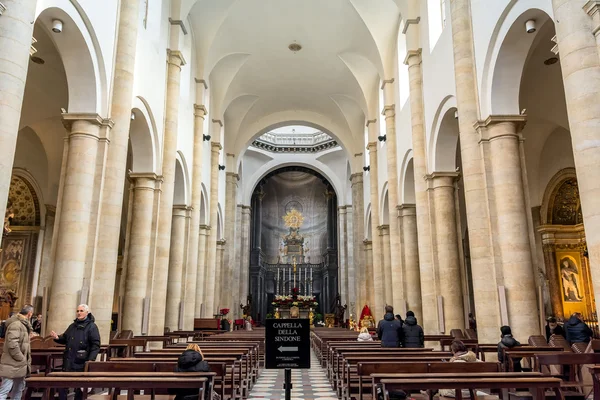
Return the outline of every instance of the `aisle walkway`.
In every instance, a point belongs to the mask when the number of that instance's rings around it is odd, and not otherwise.
[[[315,355],[311,349],[311,369],[307,370],[292,370],[292,400],[338,400],[327,379],[325,371],[321,367]],[[264,370],[263,368],[256,383],[250,392],[249,399],[268,399],[277,400],[286,398],[283,388],[284,376],[284,370]]]

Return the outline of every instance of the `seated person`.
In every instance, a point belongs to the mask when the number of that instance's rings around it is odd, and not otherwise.
[[[248,331],[253,331],[253,321],[251,316],[248,316],[244,322],[245,326],[245,330]]]
[[[577,343],[589,343],[593,336],[593,331],[589,327],[583,320],[582,314],[577,312],[572,314],[568,321],[565,324],[566,335],[566,339],[570,344]]]
[[[179,356],[175,372],[210,372],[210,368],[208,362],[204,360],[202,352],[197,344],[189,344],[184,352]],[[198,389],[175,389],[169,392],[176,395],[174,400],[198,400]],[[204,397],[206,399],[210,399],[210,393],[208,393],[208,387]]]
[[[547,320],[546,329],[545,327],[546,332],[546,336],[547,342],[549,342],[552,335],[559,335],[565,337],[565,332],[562,326],[558,324],[557,319],[554,317],[548,317]]]
[[[498,352],[497,350],[498,357],[498,361],[504,365],[504,349],[510,349],[522,345],[517,340],[513,338],[510,326],[501,326],[501,340],[498,344]],[[521,358],[515,358],[513,361],[513,370],[516,372],[522,372],[520,361],[521,363]]]
[[[373,338],[369,332],[367,327],[363,327],[360,331],[360,332],[357,338],[357,341],[373,341]]]
[[[475,354],[467,349],[463,342],[459,340],[456,340],[451,343],[450,349],[453,355],[449,362],[480,362],[480,361]],[[455,397],[455,389],[440,389],[438,395],[446,397]],[[463,398],[467,398],[471,396],[468,389],[463,389],[461,394]],[[487,395],[486,393],[480,392],[475,393],[479,396]]]

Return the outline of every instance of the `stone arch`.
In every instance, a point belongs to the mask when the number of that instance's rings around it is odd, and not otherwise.
[[[14,168],[10,186],[7,204],[7,210],[12,209],[14,216],[12,217],[11,226],[42,226],[45,216],[45,208],[41,190],[35,179],[27,170],[20,168]]]
[[[223,219],[223,214],[221,205],[220,202],[217,206],[217,240],[219,240],[223,239],[224,226],[222,225],[224,224]],[[262,242],[262,237],[261,240]]]
[[[370,202],[367,206],[366,210],[365,219],[365,239],[368,240],[372,240],[372,236],[371,217],[371,204]]]
[[[132,156],[132,172],[156,172],[157,168],[156,161],[160,152],[158,148],[159,142],[157,135],[156,123],[154,117],[147,101],[139,96],[134,98],[132,113],[133,118],[131,122],[130,131],[130,136]]]
[[[529,53],[542,26],[546,23],[553,23],[551,18],[552,12],[550,2],[535,1],[535,8],[532,7],[531,2],[512,0],[502,14],[493,32],[484,64],[482,83],[482,116],[493,115],[516,115],[520,114],[519,103],[519,96],[523,72]],[[528,19],[536,19],[537,31],[530,34],[526,33],[524,26]]]
[[[386,225],[388,225],[390,220],[389,215],[389,210],[388,187],[388,182],[385,182],[383,186],[382,193],[380,199],[381,204],[380,205],[381,224]]]
[[[556,173],[547,184],[543,199],[541,210],[541,219],[542,225],[558,224],[559,225],[576,225],[584,222],[581,213],[581,206],[577,184],[577,178],[575,168],[565,168]]]
[[[430,139],[429,152],[429,171],[455,171],[456,167],[456,155],[459,136],[459,132],[458,121],[456,117],[457,107],[455,96],[447,96],[440,105],[434,117]]]
[[[175,183],[173,205],[190,205],[189,192],[189,183],[188,179],[189,175],[187,169],[184,156],[178,151],[176,160],[175,179]]]
[[[81,7],[76,6],[74,2],[67,0],[53,0],[54,6],[39,10],[36,20],[36,25],[43,27],[51,38],[61,56],[68,81],[68,104],[67,109],[69,113],[85,112],[87,113],[94,112],[104,116],[108,115],[107,94],[108,90],[107,77],[100,45],[89,19]],[[55,18],[63,21],[63,31],[59,33],[52,33],[52,22]]]
[[[209,225],[210,221],[209,222],[208,211],[208,205],[207,201],[208,197],[207,191],[205,186],[203,182],[202,185],[201,192],[200,213],[200,224],[205,225]]]
[[[400,195],[401,204],[414,204],[416,200],[415,197],[415,192],[414,169],[413,164],[412,151],[408,151],[406,155],[402,167],[400,177],[401,180],[399,186],[401,189],[401,197]]]

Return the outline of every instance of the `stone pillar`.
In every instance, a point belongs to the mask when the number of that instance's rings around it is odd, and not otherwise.
[[[382,244],[382,253],[383,267],[384,289],[385,297],[384,295],[385,305],[393,305],[393,290],[396,289],[392,287],[392,275],[390,255],[390,230],[389,225],[382,225],[378,227],[379,237]]]
[[[235,229],[233,241],[234,241],[234,255],[232,264],[234,280],[231,290],[232,290],[234,297],[232,311],[233,309],[233,317],[236,319],[241,318],[242,314],[242,309],[239,307],[242,302],[245,304],[245,297],[240,289],[241,287],[242,269],[241,265],[242,259],[241,253],[242,249],[242,212],[243,206],[239,203],[235,208],[236,215],[235,222]]]
[[[196,299],[194,317],[199,318],[203,316],[202,312],[203,306],[205,303],[205,284],[207,268],[206,267],[206,246],[210,228],[205,225],[200,225],[199,229],[198,246],[198,263]]]
[[[8,197],[20,120],[29,60],[33,29],[35,20],[36,0],[2,0],[6,8],[0,19],[0,60],[0,120],[0,212],[4,217],[6,210],[6,204]]]
[[[89,237],[88,230],[91,218],[90,206],[93,200],[96,168],[96,156],[99,140],[100,126],[109,122],[94,114],[63,114],[63,120],[68,132],[68,151],[66,158],[61,212],[59,216],[59,225],[56,239],[57,243],[49,307],[48,327],[47,331],[53,330],[62,332],[72,321],[72,313],[66,312],[76,307],[82,300],[83,281]],[[112,298],[107,300],[112,305]]]
[[[137,42],[139,19],[139,0],[121,0],[116,45],[111,99],[110,116],[115,126],[110,132],[102,187],[100,213],[97,218],[98,227],[96,241],[95,262],[93,268],[93,276],[90,283],[90,302],[103,342],[108,343],[108,336],[111,328],[112,310],[112,300],[114,296],[114,290],[122,216],[131,115]]]
[[[491,116],[485,121],[481,121],[482,138],[486,132],[489,143],[490,165],[494,191],[494,202],[497,215],[496,229],[497,233],[494,237],[497,243],[505,290],[509,323],[516,337],[527,337],[540,334],[535,280],[534,276],[525,198],[522,176],[523,176],[519,148],[520,132],[525,122],[525,116]]]
[[[363,242],[363,247],[365,255],[365,279],[364,286],[367,288],[366,293],[365,301],[372,309],[371,305],[374,304],[374,300],[373,300],[375,296],[372,289],[374,285],[373,278],[374,275],[373,270],[373,249],[371,240],[365,239]],[[359,315],[360,318],[360,312]]]
[[[336,197],[332,187],[328,187],[326,191],[327,205],[327,249],[333,249],[337,248],[335,241],[335,231],[337,231],[337,227],[335,223],[336,205]]]
[[[224,262],[224,257],[226,242],[225,240],[218,240],[216,248],[217,249],[216,258],[216,267],[218,272],[215,279],[215,293],[216,313],[218,313],[220,309],[225,308],[224,301],[224,297],[230,297],[232,293],[227,293],[223,288],[223,280],[227,277],[223,274],[224,268],[223,264]]]
[[[444,326],[440,326],[440,331],[449,334],[451,329],[465,329],[464,308],[462,293],[462,283],[460,267],[459,246],[455,200],[455,188],[454,183],[459,173],[435,173],[430,176],[433,193],[435,237],[436,242],[437,282],[439,293],[443,298]]]
[[[339,245],[340,243],[339,250],[339,292],[342,304],[347,304],[348,300],[347,274],[348,270],[347,257],[347,249],[346,226],[346,207],[341,205],[338,209],[338,217]]]
[[[242,246],[241,250],[240,281],[240,297],[245,305],[246,297],[250,294],[249,289],[249,273],[250,247],[250,222],[251,210],[250,206],[242,206],[242,216],[241,239]]]
[[[377,142],[369,142],[367,148],[369,152],[370,166],[370,189],[371,211],[372,252],[372,274],[371,281],[374,286],[368,286],[368,290],[372,290],[372,297],[373,303],[370,303],[371,310],[376,320],[384,314],[384,283],[383,264],[381,256],[382,252],[381,243],[378,236],[379,214],[378,156],[377,151]]]
[[[169,270],[168,274],[166,304],[165,325],[172,331],[179,330],[179,320],[182,295],[182,282],[184,266],[185,235],[187,206],[174,206],[172,212],[172,230],[170,244]]]
[[[125,289],[123,303],[123,313],[121,317],[121,329],[126,330],[132,330],[134,335],[138,336],[142,334],[142,323],[144,312],[144,303],[147,293],[148,276],[151,262],[151,248],[153,229],[155,194],[159,178],[153,173],[130,173],[130,178],[133,182],[133,194],[131,222]]]
[[[470,0],[451,0],[451,19],[453,42],[455,77],[463,177],[470,247],[471,264],[479,342],[485,343],[496,342],[498,337],[498,326],[501,320],[494,260],[494,249],[492,243],[489,212],[481,148],[479,142],[480,138],[473,125],[478,121],[478,95],[477,91],[470,6]]]
[[[356,311],[355,309],[357,301],[356,280],[356,270],[354,250],[354,230],[353,211],[353,207],[347,204],[346,209],[346,240],[344,244],[346,251],[347,278],[347,303],[348,307],[347,314],[348,319],[351,313],[352,313],[356,321]]]
[[[54,267],[52,260],[52,246],[54,229],[55,225],[56,207],[52,205],[46,204],[46,208],[45,229],[43,241],[43,247],[41,255],[41,262],[38,287],[37,291],[38,296],[42,296],[45,288],[50,289]]]
[[[211,142],[211,180],[209,210],[211,231],[210,230],[206,245],[207,253],[206,276],[204,294],[205,292],[205,298],[204,317],[211,317],[215,312],[215,288],[217,268],[216,260],[217,246],[218,204],[218,197],[219,153],[222,148],[219,142]]]
[[[422,304],[423,313],[422,318],[424,331],[433,335],[438,329],[436,290],[433,267],[432,252],[432,243],[427,186],[425,179],[427,172],[427,161],[424,114],[423,107],[423,83],[421,49],[409,51],[405,62],[408,66],[409,76],[413,153],[417,223],[419,238],[418,242],[421,286]]]
[[[598,55],[600,48],[600,32],[598,28],[600,23],[600,5],[598,1],[587,1],[585,10],[595,18],[591,20],[581,8],[583,1],[567,0],[552,0],[555,19],[560,22],[556,24],[556,34],[561,64],[573,151],[582,210],[589,256],[589,263],[596,267],[590,268],[596,300],[596,308],[600,309],[600,236],[600,182],[597,175],[600,168],[600,103],[600,61]],[[595,42],[592,33],[596,35]]]
[[[235,234],[237,197],[237,185],[239,178],[238,173],[226,172],[226,188],[224,224],[224,237],[227,244],[223,258],[223,266],[221,284],[222,291],[221,302],[221,307],[231,309],[233,314],[229,317],[233,317],[235,312],[234,307],[240,306],[237,302],[237,288],[239,284],[235,277],[236,274],[240,269],[234,266],[235,252],[235,242],[234,238]],[[233,154],[227,154],[227,165],[231,166],[235,164]]]
[[[166,97],[165,130],[163,141],[162,166],[162,174],[163,178],[162,193],[159,209],[159,217],[157,243],[157,255],[150,299],[151,305],[149,335],[162,335],[164,332],[167,289],[167,280],[169,273],[169,258],[171,239],[175,177],[179,107],[181,67],[186,63],[181,52],[167,50],[168,60]]]
[[[352,288],[355,292],[357,297],[355,310],[358,319],[363,307],[367,302],[366,268],[364,247],[363,242],[365,237],[364,228],[364,201],[363,172],[352,174],[351,179],[352,198],[353,210],[353,232],[354,238],[353,245],[355,272],[355,284]]]
[[[403,262],[405,270],[406,300],[406,306],[407,310],[412,310],[417,315],[422,315],[421,288],[421,284],[419,262],[419,254],[417,224],[416,209],[415,204],[405,204],[399,207],[402,223],[402,230]]]
[[[203,289],[199,284],[201,285],[204,279],[199,270],[203,271],[204,263],[199,258],[200,239],[204,238],[200,236],[200,215],[202,191],[203,154],[204,148],[203,129],[205,116],[207,112],[203,105],[194,104],[194,143],[193,160],[192,183],[192,206],[190,228],[190,236],[188,252],[188,265],[186,269],[186,275],[184,295],[184,303],[183,322],[184,330],[193,330],[193,322],[194,316],[198,316],[201,301]],[[198,82],[197,89],[202,94],[204,88],[202,84]],[[197,98],[201,99],[202,95],[197,94]]]

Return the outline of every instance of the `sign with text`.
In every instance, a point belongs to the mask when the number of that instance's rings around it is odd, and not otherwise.
[[[310,368],[310,324],[308,319],[267,319],[266,324],[265,353],[266,369],[306,369]]]

